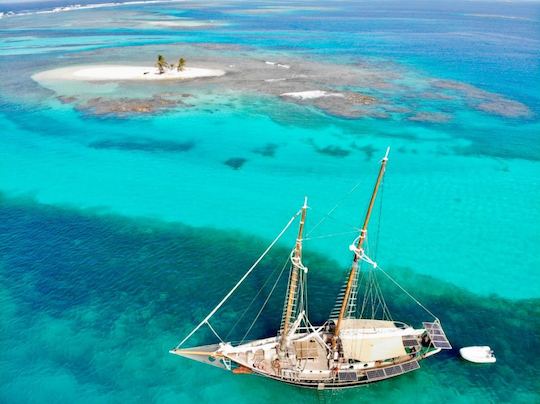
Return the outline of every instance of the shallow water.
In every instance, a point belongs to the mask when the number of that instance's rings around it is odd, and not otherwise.
[[[0,85],[0,291],[4,354],[0,358],[0,399],[7,402],[76,401],[90,402],[269,401],[280,397],[311,402],[366,399],[469,402],[533,402],[539,399],[533,364],[538,354],[538,266],[540,178],[540,88],[538,83],[540,10],[536,4],[412,3],[406,6],[388,1],[383,8],[365,3],[257,5],[214,3],[150,4],[0,18],[0,67],[4,73]],[[392,147],[382,198],[382,214],[374,216],[371,245],[377,260],[440,317],[453,345],[490,344],[499,358],[495,367],[472,366],[457,359],[455,350],[422,362],[421,371],[355,391],[319,394],[249,377],[232,376],[167,354],[239,277],[309,195],[308,231],[339,201],[339,209],[311,234],[305,250],[310,270],[310,311],[313,321],[325,321],[350,258],[348,247],[360,222],[380,159],[387,145]],[[68,64],[115,62],[139,64],[159,54],[244,69],[247,74],[231,73],[222,81],[143,86],[135,84],[61,84],[44,88],[30,78],[34,73]],[[386,85],[376,87],[374,80],[336,87],[336,91],[360,91],[381,98],[388,113],[348,120],[317,105],[297,104],[277,96],[288,82],[268,82],[268,60],[291,64],[291,75],[319,69],[318,81],[302,78],[290,91],[325,89],[332,84],[331,69],[342,73],[335,83],[353,79],[349,69],[367,69]],[[95,113],[83,104],[90,98],[138,99],[168,92],[181,97],[185,105],[142,116]],[[281,266],[295,235],[290,233],[215,322],[219,332],[226,333],[270,272]],[[477,91],[490,92],[485,98],[522,104],[531,114],[512,117],[478,107]],[[276,331],[283,292],[277,293],[251,336],[260,337]],[[426,319],[390,285],[386,285],[395,316],[416,323]],[[215,21],[216,26],[185,29],[149,27],[140,22],[179,17],[195,21]],[[467,90],[435,89],[436,80],[452,80],[449,85]],[[236,339],[247,329],[247,321],[230,335]],[[211,336],[201,332],[192,343],[207,341]],[[335,238],[318,238],[335,232],[348,232]],[[418,111],[421,119],[408,119]]]

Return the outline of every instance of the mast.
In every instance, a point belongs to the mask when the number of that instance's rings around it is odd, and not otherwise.
[[[305,197],[304,204],[301,210],[301,218],[294,251],[291,258],[292,263],[287,298],[284,310],[283,323],[283,327],[280,340],[280,351],[284,352],[286,348],[287,335],[289,331],[292,318],[291,318],[296,301],[297,289],[298,285],[299,271],[304,269],[301,262],[302,252],[302,240],[307,208],[307,197]]]
[[[353,261],[350,271],[337,322],[334,334],[333,345],[335,348],[336,341],[339,334],[342,322],[347,306],[351,291],[352,286],[358,270],[358,263],[362,249],[363,244],[367,236],[367,230],[372,211],[378,190],[385,172],[390,147],[388,147],[385,155],[381,162],[381,165],[367,211],[354,254]]]

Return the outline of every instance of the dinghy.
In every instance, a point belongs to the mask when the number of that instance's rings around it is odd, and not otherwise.
[[[496,359],[493,352],[489,346],[473,346],[469,347],[465,347],[460,349],[460,355],[466,360],[475,363],[495,363]]]

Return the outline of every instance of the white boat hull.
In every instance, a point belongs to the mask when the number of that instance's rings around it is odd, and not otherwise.
[[[473,346],[469,347],[461,348],[459,352],[462,358],[470,362],[477,363],[495,363],[496,359],[490,347],[488,346]]]

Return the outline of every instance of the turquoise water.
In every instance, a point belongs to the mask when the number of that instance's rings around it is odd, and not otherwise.
[[[534,363],[539,353],[538,272],[540,161],[539,7],[533,3],[494,4],[474,3],[365,3],[250,5],[223,2],[137,5],[0,18],[0,194],[0,296],[4,355],[0,356],[0,400],[6,402],[145,402],[280,401],[278,397],[309,402],[370,399],[429,402],[442,399],[458,402],[538,402]],[[324,322],[346,270],[352,233],[329,239],[316,237],[349,230],[360,223],[380,157],[388,144],[392,149],[382,199],[383,215],[374,217],[378,262],[440,316],[454,347],[487,343],[495,349],[499,361],[492,367],[473,366],[459,361],[454,350],[423,362],[420,372],[354,391],[319,394],[249,377],[235,376],[180,359],[167,353],[236,281],[309,195],[308,231],[341,199],[340,208],[315,232],[305,246],[310,272],[311,319]],[[411,111],[348,120],[313,106],[290,103],[261,87],[247,87],[241,78],[220,83],[194,82],[175,86],[126,84],[60,84],[44,87],[30,78],[38,72],[75,63],[142,63],[160,53],[249,68],[273,59],[300,69],[302,59],[318,64],[321,71],[345,66],[368,67],[388,85],[378,89],[369,81],[351,89],[372,94],[390,106],[445,115],[444,122],[410,121]],[[93,97],[138,99],[167,92],[189,93],[191,105],[145,115],[97,115],[83,105]],[[294,238],[292,231],[215,321],[224,335],[271,272],[281,265]],[[472,92],[480,90],[520,104],[529,112],[515,117],[479,109]],[[251,335],[258,338],[275,331],[283,298],[275,296]],[[397,318],[425,320],[391,285],[385,285]],[[145,25],[143,21],[177,17],[216,24],[198,28],[158,28]],[[436,79],[470,85],[463,94],[431,87]],[[80,96],[80,103],[64,102],[57,97]],[[192,342],[203,343],[212,337],[202,332]],[[249,327],[247,320],[230,338]]]

